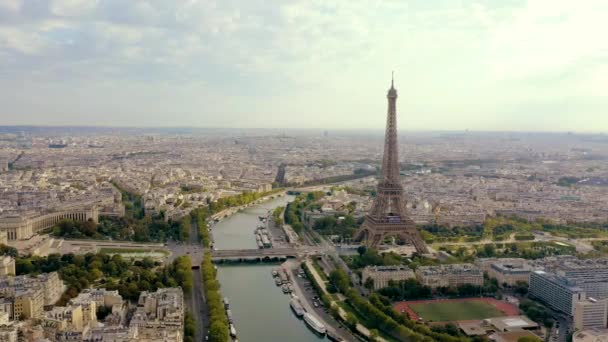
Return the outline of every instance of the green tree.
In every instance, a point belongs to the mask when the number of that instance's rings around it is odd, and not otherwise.
[[[374,280],[370,277],[369,277],[365,280],[364,285],[364,287],[368,289],[368,290],[372,290],[374,287]]]
[[[189,338],[194,341],[195,329],[196,331],[196,325],[195,321],[191,312],[187,311],[184,320],[184,333],[185,339]]]
[[[212,321],[209,328],[209,341],[212,342],[227,342],[229,337],[228,328],[227,324],[223,322],[217,321]]]
[[[345,322],[347,326],[348,327],[352,330],[355,330],[358,323],[358,321],[356,317],[350,312],[348,312],[346,316],[346,322]]]
[[[339,291],[343,293],[349,288],[350,284],[350,282],[347,274],[341,269],[335,269],[330,273],[329,278],[330,283]]]
[[[373,341],[378,341],[379,333],[377,329],[371,329],[370,332],[370,340]]]

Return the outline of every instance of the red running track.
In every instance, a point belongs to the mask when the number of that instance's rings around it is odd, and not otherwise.
[[[412,310],[409,304],[415,304],[437,302],[457,302],[478,301],[482,301],[495,307],[499,310],[503,312],[507,316],[514,316],[519,315],[519,311],[518,307],[512,304],[492,298],[482,297],[484,298],[465,298],[449,299],[427,300],[406,301],[398,302],[394,303],[394,308],[399,312],[403,312],[407,313],[411,320],[418,320],[419,316]]]

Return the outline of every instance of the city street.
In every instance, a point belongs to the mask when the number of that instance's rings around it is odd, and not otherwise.
[[[191,259],[193,267],[193,285],[191,293],[186,295],[186,299],[189,311],[192,315],[195,322],[195,341],[203,341],[207,334],[208,328],[209,316],[208,307],[206,303],[204,285],[200,268],[202,261],[204,250],[198,239],[198,226],[193,221],[188,242],[182,243],[171,242],[167,246],[172,253],[171,260],[182,255],[188,255]]]

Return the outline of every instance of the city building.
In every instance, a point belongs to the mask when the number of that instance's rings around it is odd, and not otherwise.
[[[69,307],[79,307],[82,314],[82,325],[88,325],[97,321],[97,315],[96,317],[97,309],[97,304],[90,296],[79,294],[78,296],[70,300]]]
[[[14,294],[14,315],[15,319],[32,318],[41,318],[43,314],[44,298],[44,294],[42,289],[38,288],[31,288],[29,289],[21,290],[17,290]]]
[[[483,285],[483,273],[480,268],[472,264],[443,264],[445,265],[431,266],[419,266],[415,273],[417,278],[421,284],[432,288],[445,287],[455,287],[466,284],[481,286]]]
[[[530,274],[529,295],[532,297],[540,300],[552,308],[569,315],[573,314],[574,303],[586,298],[586,294],[584,289],[575,285],[566,278],[550,273],[543,271],[535,271]]]
[[[529,283],[529,278],[533,268],[528,265],[525,261],[521,262],[496,262],[491,264],[487,273],[490,278],[496,278],[500,285],[514,286],[519,282]]]
[[[53,333],[67,331],[78,332],[82,332],[85,325],[83,318],[83,311],[81,305],[70,305],[65,307],[54,307],[49,311],[45,312],[45,315],[43,327],[53,327]]]
[[[0,218],[0,231],[6,232],[8,241],[28,239],[40,231],[52,227],[61,220],[68,219],[83,221],[92,220],[98,223],[99,210],[94,206],[89,208],[80,208],[70,209],[49,213],[42,213],[34,212],[4,216]]]
[[[43,314],[43,307],[46,305],[53,305],[61,296],[65,288],[57,272],[52,272],[31,276],[27,275],[15,276],[0,276],[0,312],[7,312],[11,319],[32,318],[41,318]]]
[[[26,276],[20,276],[15,278],[23,277],[26,281],[30,280],[30,286],[38,286],[43,289],[44,297],[44,305],[54,305],[61,297],[66,288],[65,284],[63,282],[60,278],[58,272],[51,272],[49,273],[43,273],[32,277]]]
[[[576,330],[583,330],[593,328],[607,328],[608,308],[608,299],[598,300],[591,298],[586,298],[586,299],[575,302],[573,310],[573,325]]]
[[[496,342],[518,342],[520,339],[525,338],[539,339],[539,336],[532,333],[528,331],[511,331],[509,332],[502,332],[496,333],[491,335],[491,339]]]
[[[412,278],[417,278],[415,274],[409,267],[405,266],[366,266],[362,271],[362,279],[365,283],[369,277],[373,280],[374,289],[377,290],[388,286],[389,281],[397,281],[404,280]]]
[[[584,289],[587,297],[592,297],[598,299],[608,298],[608,258],[585,259],[571,258],[563,258],[559,264],[553,267],[553,271],[558,275],[569,280],[571,282]]]
[[[593,328],[575,332],[572,337],[572,342],[608,342],[608,329]]]
[[[138,336],[138,341],[149,342],[156,341],[181,342],[183,338],[184,305],[183,292],[180,288],[162,288],[154,292],[149,292],[145,291],[141,293],[138,302],[137,307],[132,317],[129,325],[131,332]]]
[[[15,298],[3,296],[5,297],[0,297],[0,313],[7,314],[9,318],[10,321],[14,320],[14,299]]]
[[[88,288],[90,289],[85,289],[75,298],[72,300],[81,301],[85,300],[90,301],[94,301],[97,307],[106,307],[110,308],[114,305],[123,303],[123,299],[117,290],[107,290],[104,288]]]
[[[0,257],[0,276],[14,275],[16,274],[15,265],[15,260],[13,257],[6,255]]]
[[[8,325],[1,325],[0,328],[0,341],[7,342],[18,342],[18,330],[16,326]]]
[[[497,317],[480,320],[471,320],[458,322],[459,328],[468,336],[481,336],[493,333],[516,332],[528,331],[530,332],[539,331],[539,324],[531,320],[525,316],[506,316],[502,317]]]
[[[134,340],[141,341],[140,339],[134,337],[134,331],[128,327],[122,326],[99,326],[91,329],[89,333],[83,338],[82,342],[98,342],[102,341],[121,342],[130,342]]]

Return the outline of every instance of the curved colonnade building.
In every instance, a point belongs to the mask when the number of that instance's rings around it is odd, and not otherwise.
[[[6,234],[7,241],[21,240],[28,239],[42,230],[53,227],[57,223],[65,219],[70,219],[78,221],[86,221],[90,219],[97,223],[99,216],[99,210],[97,206],[92,206],[85,208],[74,208],[48,213],[41,213],[33,212],[11,216],[0,217],[0,235]]]

